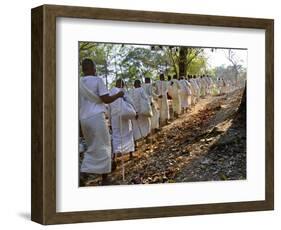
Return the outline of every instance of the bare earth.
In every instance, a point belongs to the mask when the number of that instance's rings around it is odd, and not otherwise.
[[[161,129],[162,130],[152,135],[152,140],[143,141],[138,144],[138,149],[134,154],[133,159],[129,159],[129,155],[125,155],[123,159],[125,172],[125,181],[122,177],[122,157],[118,158],[118,169],[109,175],[111,185],[130,184],[174,183],[179,182],[209,181],[226,180],[237,180],[246,179],[246,123],[245,119],[238,116],[236,112],[240,104],[243,89],[225,95],[213,97],[209,96],[203,99],[188,112]],[[81,186],[94,186],[100,184],[100,178],[94,175],[92,175],[80,182]]]

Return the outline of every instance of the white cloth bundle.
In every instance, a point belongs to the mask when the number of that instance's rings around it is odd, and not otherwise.
[[[136,112],[132,104],[129,100],[127,96],[124,96],[124,98],[119,98],[110,104],[111,115],[116,116],[121,116],[122,119],[131,119],[135,118],[136,114]],[[121,91],[121,89],[116,87],[113,87],[111,90],[110,95],[113,95]]]
[[[121,105],[121,115],[122,119],[132,119],[136,117],[136,112],[133,106],[128,102],[123,99],[122,98]]]
[[[151,106],[150,101],[145,98],[141,97],[140,100],[140,110],[139,114],[149,117],[152,117],[153,115]]]

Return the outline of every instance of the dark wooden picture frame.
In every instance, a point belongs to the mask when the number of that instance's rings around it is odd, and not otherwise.
[[[274,21],[270,19],[247,18],[173,13],[153,12],[123,10],[66,6],[45,5],[32,9],[32,113],[32,160],[31,219],[36,222],[43,224],[55,224],[80,222],[101,221],[133,219],[178,216],[221,213],[267,210],[274,210],[274,71]],[[140,22],[197,25],[265,29],[265,59],[266,95],[265,106],[266,110],[265,159],[265,201],[257,201],[225,203],[156,207],[122,209],[112,210],[67,212],[56,212],[56,21],[56,17],[65,17]]]

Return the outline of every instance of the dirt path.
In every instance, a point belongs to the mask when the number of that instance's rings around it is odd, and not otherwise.
[[[233,123],[235,119],[234,115],[240,103],[242,94],[242,90],[238,90],[230,94],[216,97],[208,97],[199,101],[190,111],[163,128],[157,133],[152,136],[152,140],[147,143],[142,142],[134,154],[134,158],[130,160],[128,156],[124,156],[125,177],[125,181],[122,180],[122,169],[120,157],[117,170],[109,175],[113,184],[136,184],[167,183],[193,181],[220,180],[225,180],[244,179],[246,176],[246,140],[245,127],[237,121]],[[85,183],[86,186],[91,186],[98,185],[100,181],[94,176],[90,176]],[[238,122],[241,125],[234,124]]]

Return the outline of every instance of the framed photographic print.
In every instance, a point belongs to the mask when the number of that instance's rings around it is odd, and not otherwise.
[[[43,224],[54,224],[207,214],[267,210],[274,209],[274,21],[270,19],[247,18],[141,11],[50,5],[44,5],[32,9],[32,190],[31,220]]]

